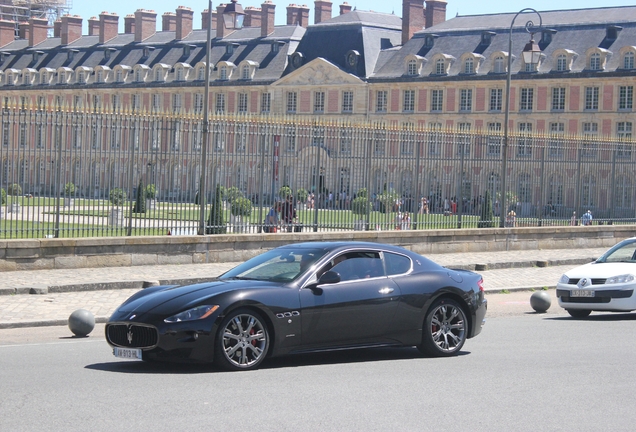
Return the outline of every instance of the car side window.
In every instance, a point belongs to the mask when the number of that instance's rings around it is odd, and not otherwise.
[[[354,253],[346,255],[345,259],[335,264],[332,270],[340,274],[341,281],[349,281],[384,276],[384,271],[382,261],[378,253]]]
[[[393,253],[389,253],[385,252],[384,255],[386,265],[387,275],[395,275],[407,273],[411,268],[411,260],[407,257]]]

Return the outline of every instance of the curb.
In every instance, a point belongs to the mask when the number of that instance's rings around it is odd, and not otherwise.
[[[68,326],[68,319],[57,319],[55,320],[24,321],[16,322],[0,323],[0,330],[8,329],[25,328],[45,327],[60,326]],[[95,317],[95,324],[102,324],[108,322],[108,317],[102,317]]]

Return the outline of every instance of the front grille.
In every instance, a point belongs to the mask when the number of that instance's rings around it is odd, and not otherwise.
[[[113,345],[122,347],[139,348],[150,348],[156,346],[158,341],[158,333],[156,328],[152,327],[133,324],[108,324],[106,328],[106,335],[109,342]]]
[[[570,297],[570,291],[559,289],[556,294],[563,302],[572,303],[609,303],[613,299],[628,298],[633,295],[633,290],[611,290],[595,291],[595,297]]]
[[[605,284],[606,280],[605,278],[594,278],[596,279],[591,279],[591,284],[594,285],[601,285]],[[570,278],[567,283],[571,285],[577,285],[580,280],[580,278]]]

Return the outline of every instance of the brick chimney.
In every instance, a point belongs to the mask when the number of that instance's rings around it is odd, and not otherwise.
[[[340,15],[351,12],[352,8],[353,7],[346,2],[342,2],[344,3],[340,5]]]
[[[402,44],[404,44],[411,39],[414,33],[425,28],[426,20],[425,22],[424,5],[424,0],[403,0],[402,29]]]
[[[79,39],[82,35],[82,18],[77,15],[72,16],[70,15],[65,15],[62,17],[61,38],[61,45],[67,45]]]
[[[176,14],[172,12],[165,12],[162,16],[162,31],[175,31],[176,29]]]
[[[287,8],[287,25],[296,25],[307,28],[308,24],[309,8],[305,5],[290,4]]]
[[[226,29],[224,24],[223,13],[225,9],[226,5],[222,3],[217,7],[216,14],[216,37],[222,38],[230,32]]]
[[[124,33],[127,34],[134,34],[135,32],[135,17],[133,14],[129,14],[124,17]]]
[[[11,21],[4,20],[0,20],[0,47],[4,47],[15,40],[15,22]]]
[[[60,19],[57,19],[54,23],[53,27],[54,31],[54,37],[61,37],[61,27],[62,23]]]
[[[118,36],[118,26],[119,16],[113,13],[109,13],[104,11],[99,16],[100,22],[99,37],[99,41],[101,45],[113,39]]]
[[[32,18],[28,21],[31,28],[29,36],[29,46],[32,47],[37,45],[47,40],[48,30],[48,20],[40,18]]]
[[[201,14],[201,23],[202,21],[201,29],[203,30],[207,30],[208,26],[208,21],[209,13],[208,9],[205,9]],[[211,29],[214,30],[216,29],[216,11],[213,11],[211,19]]]
[[[23,23],[19,23],[18,31],[18,35],[20,39],[22,39],[29,40],[30,36],[30,25],[25,22],[21,22]]]
[[[275,21],[275,4],[268,0],[261,4],[261,37],[266,37],[274,31]]]
[[[446,18],[446,14],[447,2],[444,0],[426,0],[425,19],[426,19],[425,24],[426,28],[445,22]]]
[[[157,15],[155,11],[151,10],[138,9],[135,13],[135,35],[134,42],[141,42],[147,39],[152,36],[156,33],[156,17]]]
[[[332,19],[332,3],[327,0],[315,0],[315,24],[316,24]]]
[[[176,31],[175,40],[182,40],[192,33],[193,27],[193,22],[194,12],[190,8],[183,6],[179,6],[176,11],[176,26],[175,33]]]
[[[261,27],[261,17],[262,13],[260,8],[251,7],[244,8],[245,15],[244,20],[244,24],[243,22],[244,27]]]
[[[99,19],[94,16],[88,19],[88,35],[91,36],[97,36],[99,35],[100,25]]]

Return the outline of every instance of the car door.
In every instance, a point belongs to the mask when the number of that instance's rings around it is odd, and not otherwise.
[[[318,275],[327,270],[335,271],[340,274],[341,281],[333,284],[320,284],[311,289],[305,288],[300,291],[302,331],[301,337],[302,345],[308,347],[332,346],[385,341],[393,328],[392,323],[400,297],[399,287],[385,275],[384,266],[380,253],[364,251],[347,254],[346,259],[338,263],[333,263],[318,271]]]

